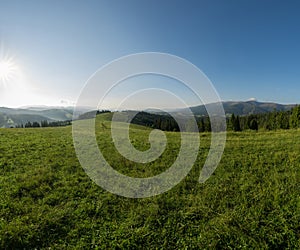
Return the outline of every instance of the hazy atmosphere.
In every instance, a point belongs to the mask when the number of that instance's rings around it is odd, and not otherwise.
[[[117,58],[133,53],[152,51],[174,54],[188,60],[202,70],[213,83],[223,101],[245,101],[251,99],[281,103],[299,103],[300,81],[299,60],[300,55],[299,10],[300,6],[299,1],[233,1],[75,1],[2,1],[0,9],[0,106],[15,107],[34,105],[71,106],[75,103],[85,83],[92,74],[102,66]],[[154,86],[164,86],[187,97],[192,105],[200,104],[184,90],[174,87],[172,81],[162,77],[150,78],[146,81],[152,81]],[[107,103],[107,108],[114,108],[122,89],[113,93]],[[147,106],[146,97],[135,100],[136,105]],[[162,106],[173,107],[172,102],[167,98]],[[142,83],[135,80],[132,85]],[[151,105],[152,96],[148,101]]]

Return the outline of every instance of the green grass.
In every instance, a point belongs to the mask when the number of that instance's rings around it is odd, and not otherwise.
[[[197,162],[188,176],[179,184],[170,191],[155,197],[143,199],[131,199],[117,196],[107,192],[93,183],[82,169],[76,157],[72,142],[71,127],[23,129],[0,129],[0,249],[87,249],[91,248],[98,249],[207,249],[216,248],[239,249],[284,249],[300,249],[300,130],[294,130],[271,132],[258,132],[228,133],[226,148],[221,162],[214,174],[203,184],[198,183],[199,174],[210,146],[210,133],[201,134],[201,145]],[[155,163],[137,164],[122,158],[114,148],[110,137],[108,117],[98,116],[97,137],[104,155],[113,167],[119,171],[130,176],[145,177],[155,175],[168,168],[176,158],[180,141],[177,133],[166,132],[169,144],[166,151]],[[130,138],[139,150],[146,150],[149,146],[147,139],[150,130],[133,124]]]

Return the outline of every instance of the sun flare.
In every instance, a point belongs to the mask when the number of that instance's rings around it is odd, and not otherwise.
[[[16,75],[17,71],[17,66],[13,59],[9,58],[10,59],[1,59],[0,62],[0,84],[5,85],[6,85],[12,80],[13,80]]]

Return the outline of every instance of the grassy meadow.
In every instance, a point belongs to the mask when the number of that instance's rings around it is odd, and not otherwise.
[[[74,150],[72,138],[72,127],[19,129],[0,129],[0,249],[221,249],[300,249],[300,130],[292,130],[265,132],[228,132],[226,148],[220,164],[208,181],[203,184],[198,183],[199,174],[207,155],[210,144],[210,133],[201,133],[201,144],[197,161],[189,175],[179,184],[168,192],[158,196],[142,199],[133,199],[117,196],[102,189],[91,181],[79,164]],[[110,135],[109,113],[97,117],[97,136],[99,147],[110,164],[117,170],[126,175],[137,177],[146,177],[153,176],[167,169],[175,160],[180,146],[179,134],[175,132],[166,132],[168,143],[165,153],[153,163],[137,164],[125,159],[115,150]],[[151,129],[135,125],[131,125],[131,139],[136,148],[144,150],[150,146],[147,139]]]

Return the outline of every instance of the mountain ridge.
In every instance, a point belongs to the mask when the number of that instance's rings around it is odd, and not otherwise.
[[[74,107],[52,107],[42,106],[37,107],[19,108],[14,108],[0,107],[0,127],[13,127],[17,125],[24,124],[27,122],[39,122],[47,120],[48,122],[72,120],[73,116],[73,111]],[[295,104],[281,104],[273,102],[260,102],[251,100],[249,101],[226,101],[222,102],[225,113],[228,116],[234,113],[236,115],[240,115],[240,116],[253,114],[266,113],[274,111],[286,111],[291,109],[297,105]],[[211,104],[194,106],[190,107],[191,111],[197,116],[207,116],[206,106],[213,106],[217,103],[209,103]],[[173,114],[180,114],[184,115],[187,114],[187,108],[183,108],[179,109],[168,110],[168,113]],[[149,113],[160,114],[167,114],[159,110],[143,110]],[[81,113],[85,113],[84,108]]]
[[[274,111],[274,110],[279,111],[286,111],[290,110],[298,104],[281,104],[273,102],[260,102],[251,100],[249,101],[223,101],[222,104],[226,115],[230,115],[233,114],[242,116],[243,115],[257,114],[262,113],[266,113]],[[212,107],[217,104],[215,103],[209,103],[211,104],[194,106],[190,107],[191,111],[196,115],[207,115],[206,106],[210,106]],[[187,109],[180,109],[182,110],[178,110],[175,112],[185,113]]]
[[[73,115],[73,110],[71,109],[54,109],[36,110],[20,108],[12,108],[0,107],[0,127],[14,127],[18,125],[24,124],[28,122],[37,122],[46,121],[50,122],[57,121],[62,121],[71,120]]]

